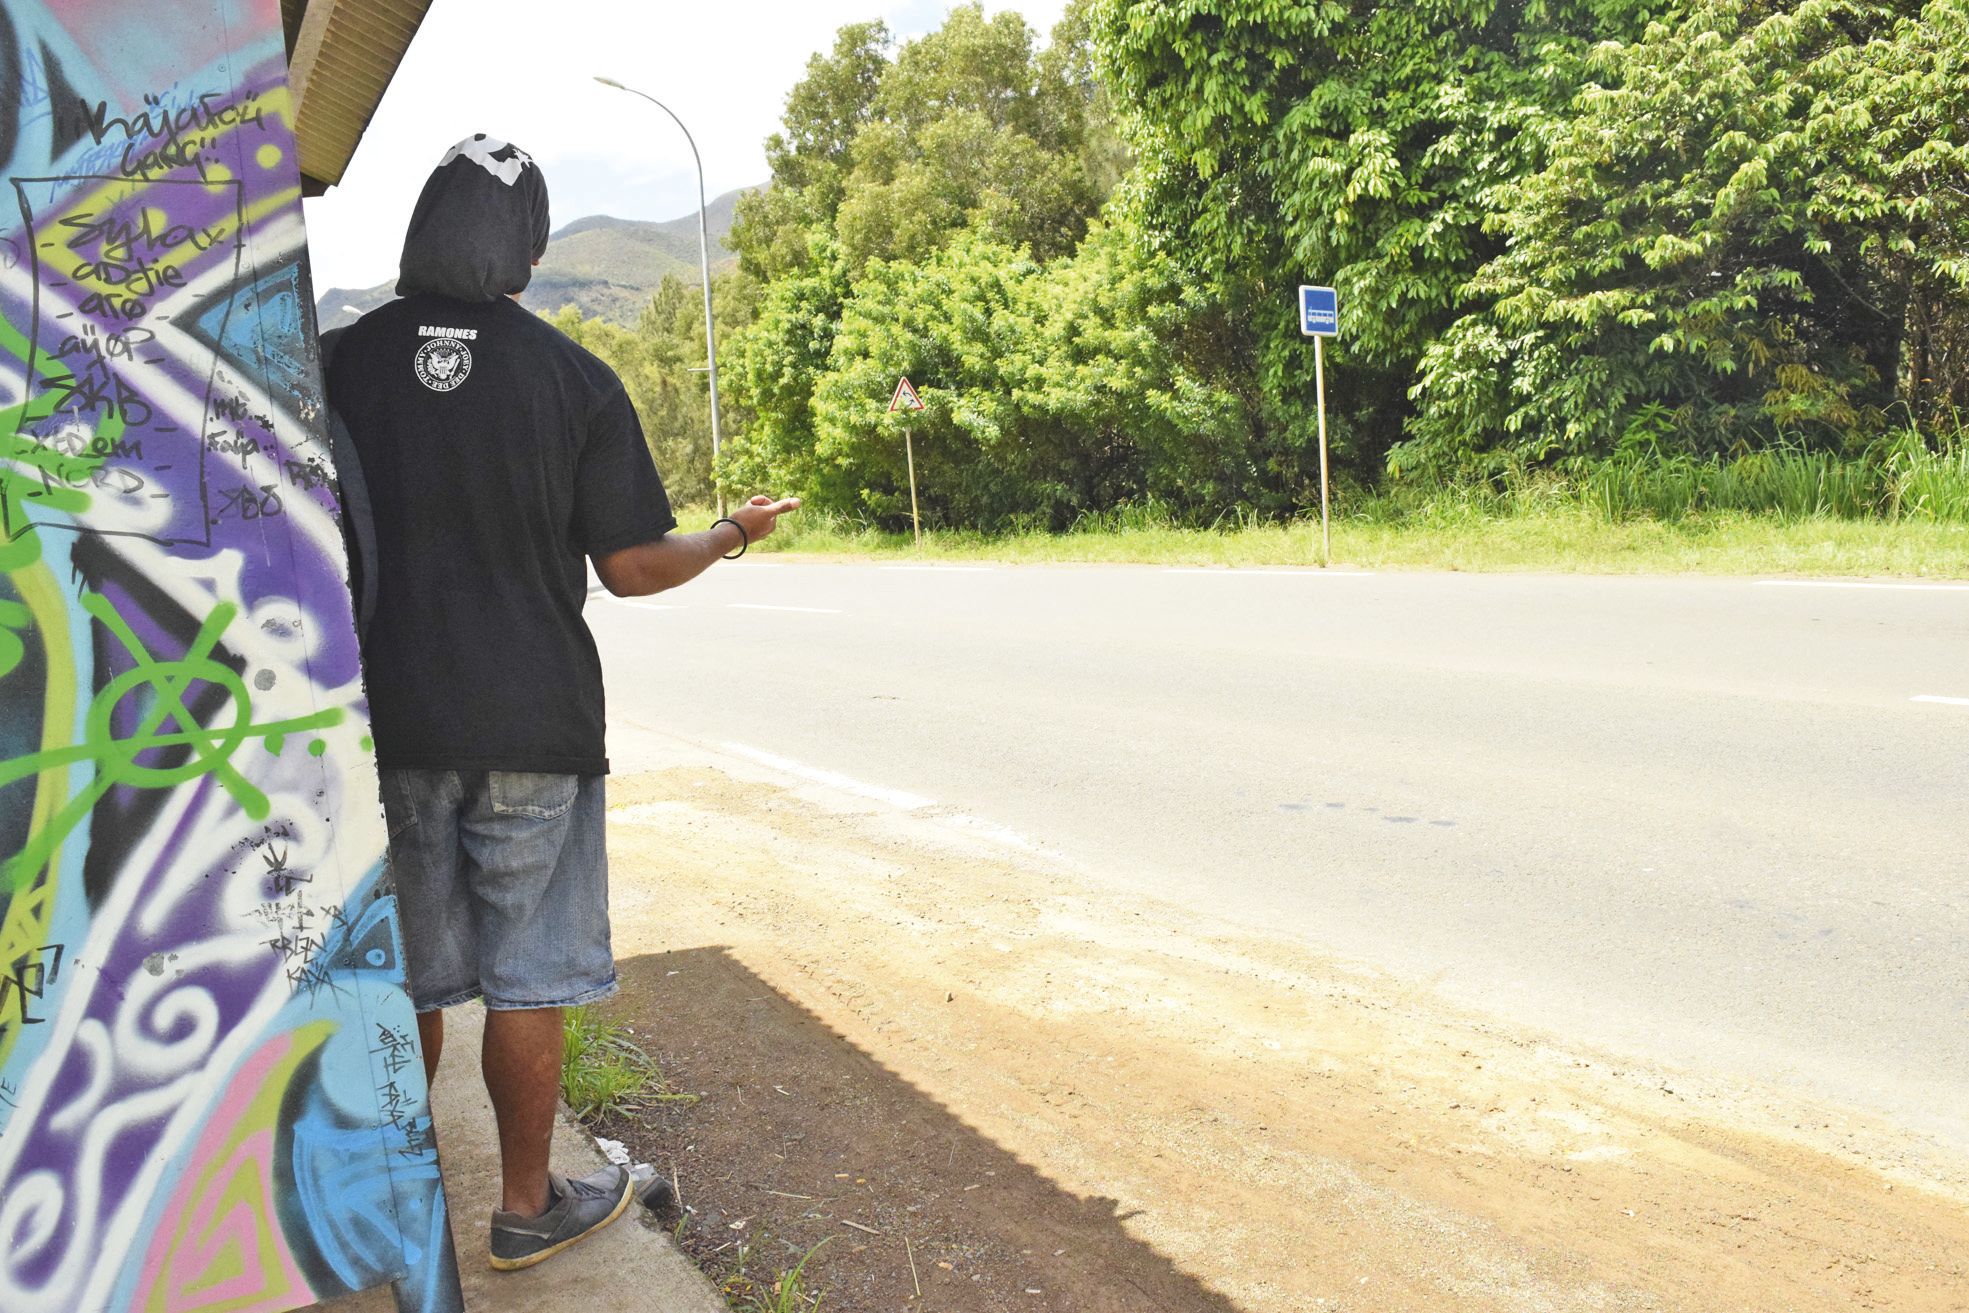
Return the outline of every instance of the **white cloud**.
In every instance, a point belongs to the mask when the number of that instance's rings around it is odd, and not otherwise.
[[[592,81],[608,75],[664,100],[689,126],[703,155],[706,186],[711,196],[767,178],[763,141],[777,127],[783,102],[813,53],[829,47],[839,26],[879,15],[905,37],[931,28],[948,6],[938,0],[737,0],[721,5],[670,5],[648,0],[565,0],[552,7],[512,0],[436,0],[367,132],[343,184],[306,205],[316,287],[366,287],[392,277],[410,207],[430,170],[453,143],[477,131],[514,141],[536,157],[548,177],[556,226],[598,211],[628,218],[669,219],[695,209],[697,178],[684,137],[656,107]],[[1020,0],[986,7],[1021,11],[1043,34],[1058,20],[1065,0]]]

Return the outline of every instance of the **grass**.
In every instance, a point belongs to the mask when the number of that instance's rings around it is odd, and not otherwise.
[[[781,1271],[767,1285],[762,1285],[745,1273],[751,1259],[751,1245],[742,1247],[732,1272],[720,1286],[730,1307],[740,1313],[818,1313],[824,1298],[824,1292],[809,1289],[805,1273],[807,1264],[829,1240],[823,1240],[805,1253],[792,1268]]]
[[[562,1094],[574,1113],[583,1120],[633,1111],[653,1103],[695,1102],[697,1096],[670,1092],[658,1064],[634,1043],[623,1026],[591,1007],[569,1008],[563,1026]]]
[[[658,1064],[636,1044],[625,1027],[592,1006],[569,1008],[563,1024],[562,1094],[576,1116],[586,1121],[639,1112],[656,1103],[697,1103],[698,1095],[670,1092]],[[717,1262],[723,1273],[711,1272],[733,1313],[818,1313],[824,1294],[809,1287],[805,1267],[826,1241],[807,1251],[792,1267],[766,1276],[753,1273],[761,1246],[756,1235],[741,1243],[729,1258],[714,1250],[698,1259]],[[678,1220],[672,1236],[681,1247],[688,1241],[693,1214],[687,1211]]]
[[[830,1240],[823,1240],[805,1252],[792,1267],[773,1271],[771,1264],[761,1263],[761,1250],[772,1248],[771,1237],[755,1231],[733,1247],[726,1244],[697,1256],[698,1263],[712,1278],[731,1313],[819,1313],[826,1293],[810,1287],[806,1266]],[[687,1245],[681,1230],[672,1238],[692,1252],[701,1247]]]
[[[1828,515],[1791,518],[1731,511],[1694,512],[1676,519],[1632,518],[1613,520],[1587,506],[1562,504],[1502,513],[1484,505],[1444,503],[1399,517],[1376,505],[1359,510],[1343,502],[1333,528],[1333,563],[1368,568],[1496,572],[1671,573],[1969,577],[1969,524],[1922,520],[1844,519]],[[756,550],[852,559],[1231,566],[1314,565],[1321,559],[1318,518],[1210,529],[1146,522],[1085,525],[1063,533],[1029,532],[994,535],[962,530],[928,530],[919,550],[908,533],[884,532],[800,512]],[[709,526],[711,510],[683,515],[688,529]]]
[[[1936,437],[1902,428],[1855,457],[1784,445],[1727,458],[1698,458],[1657,449],[1646,435],[1615,457],[1569,470],[1519,468],[1465,482],[1397,481],[1375,490],[1343,485],[1334,491],[1333,563],[1385,569],[1625,573],[1804,574],[1969,578],[1969,428],[1957,427]],[[1197,528],[1149,502],[1086,514],[1064,533],[1024,527],[996,533],[929,526],[919,547],[910,535],[807,510],[789,518],[760,551],[871,559],[983,560],[1017,563],[1125,563],[1202,566],[1317,565],[1322,557],[1317,508],[1285,523],[1245,516],[1231,523]],[[694,507],[681,516],[687,529],[708,526],[713,511]]]
[[[1521,469],[1466,483],[1397,483],[1376,491],[1342,486],[1334,494],[1333,563],[1373,568],[1620,573],[1811,574],[1969,578],[1969,435],[1932,440],[1910,429],[1893,434],[1857,458],[1788,446],[1707,460],[1640,446],[1573,472]],[[1318,565],[1322,554],[1317,512],[1284,523],[1250,518],[1206,529],[1189,525],[1149,503],[1085,515],[1065,533],[1023,529],[999,533],[931,527],[919,547],[910,535],[803,510],[758,550],[872,559],[984,560],[1019,563],[1128,563],[1201,566]],[[708,526],[713,512],[700,507],[682,516],[688,528]]]

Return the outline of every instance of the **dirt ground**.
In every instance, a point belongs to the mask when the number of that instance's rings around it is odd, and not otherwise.
[[[678,1176],[691,1213],[685,1244],[716,1272],[749,1244],[749,1263],[785,1265],[825,1239],[808,1272],[833,1311],[1105,1310],[1168,1313],[1449,1310],[1969,1311],[1969,1178],[1962,1163],[1856,1115],[1579,1049],[1448,1007],[1425,988],[1097,885],[1057,858],[954,816],[891,813],[694,765],[612,781],[610,829],[617,951],[626,987],[615,1011],[696,1103],[617,1120],[599,1129]]]

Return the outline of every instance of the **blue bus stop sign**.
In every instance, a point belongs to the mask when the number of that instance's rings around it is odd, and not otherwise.
[[[1299,287],[1302,333],[1308,336],[1336,336],[1338,331],[1337,294],[1334,288],[1303,285]]]

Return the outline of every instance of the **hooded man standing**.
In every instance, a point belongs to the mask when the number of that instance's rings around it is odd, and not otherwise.
[[[680,534],[629,398],[610,367],[511,299],[526,287],[549,238],[547,187],[533,159],[512,145],[479,134],[451,148],[427,182],[410,220],[395,300],[362,318],[335,342],[328,393],[355,446],[373,514],[374,560],[362,562],[376,599],[364,641],[365,667],[410,979],[428,1072],[435,1075],[443,1040],[443,1008],[482,997],[487,1010],[481,1069],[496,1113],[503,1169],[503,1206],[491,1217],[491,1266],[508,1270],[538,1263],[615,1220],[629,1205],[633,1181],[620,1167],[572,1181],[550,1171],[548,1153],[559,1097],[563,1009],[615,993],[606,886],[604,704],[600,657],[582,617],[589,560],[611,594],[634,597],[676,587],[767,534],[796,501],[756,497],[702,534]]]

